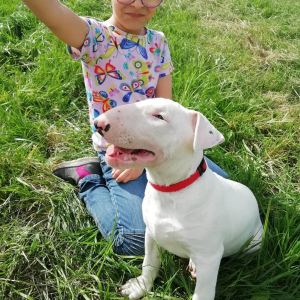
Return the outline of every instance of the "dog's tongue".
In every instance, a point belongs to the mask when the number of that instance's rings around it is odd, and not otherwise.
[[[118,155],[120,153],[129,153],[129,154],[134,150],[130,149],[127,149],[119,147],[114,145],[110,145],[107,149],[106,154],[110,156]]]
[[[107,149],[106,154],[106,156],[108,156],[115,159],[120,159],[124,161],[135,161],[139,160],[142,161],[147,161],[154,156],[154,153],[143,149],[128,149],[119,147],[114,145],[110,145]]]
[[[123,148],[113,145],[112,145],[108,147],[106,153],[107,155],[112,156],[126,154],[134,155],[145,156],[149,155],[150,152],[146,150],[142,149],[129,149]]]

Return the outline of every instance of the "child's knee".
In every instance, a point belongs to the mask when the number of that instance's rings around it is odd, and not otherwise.
[[[143,232],[129,232],[125,233],[122,228],[121,230],[116,230],[114,236],[114,238],[112,246],[113,251],[117,254],[122,255],[129,255],[140,256],[144,255],[144,247],[145,233]]]

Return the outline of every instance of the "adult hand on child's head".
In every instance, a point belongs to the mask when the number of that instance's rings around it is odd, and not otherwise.
[[[143,168],[140,168],[136,169],[127,169],[123,170],[113,169],[112,172],[112,176],[116,181],[117,182],[121,182],[125,183],[138,178],[142,173],[144,169]]]

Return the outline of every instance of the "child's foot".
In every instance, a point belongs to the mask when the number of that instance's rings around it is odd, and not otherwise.
[[[70,161],[61,163],[55,166],[52,171],[53,175],[54,175],[66,181],[75,186],[77,186],[80,179],[81,179],[88,175],[95,174],[101,175],[102,171],[100,165],[100,159],[97,157],[85,157],[87,158],[82,158],[75,160]]]

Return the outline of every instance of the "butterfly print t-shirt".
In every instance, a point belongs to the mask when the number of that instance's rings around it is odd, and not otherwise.
[[[88,29],[84,44],[80,52],[76,49],[67,46],[68,51],[73,59],[81,59],[85,85],[89,109],[90,122],[93,133],[92,138],[95,150],[99,151],[106,150],[107,144],[94,127],[94,119],[104,112],[115,107],[144,100],[148,98],[154,98],[158,79],[171,73],[173,69],[169,50],[166,38],[162,32],[150,30],[146,27],[146,35],[133,35],[120,30],[107,22],[100,22],[93,19],[84,18]]]

